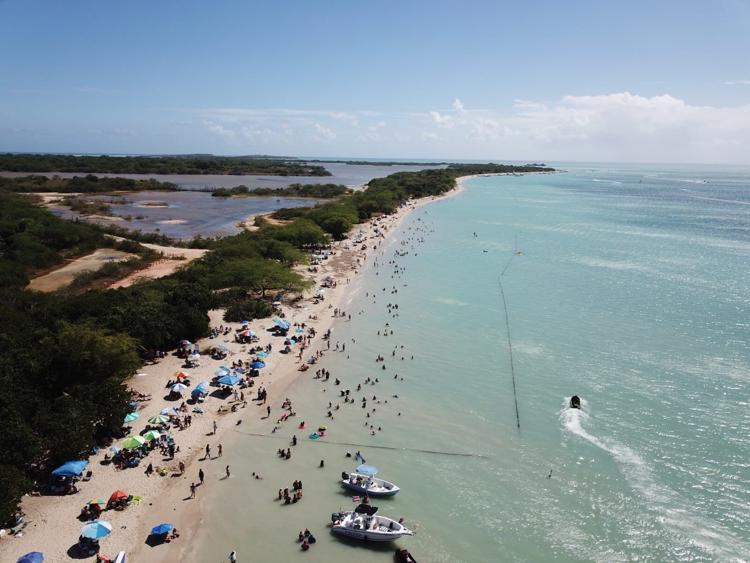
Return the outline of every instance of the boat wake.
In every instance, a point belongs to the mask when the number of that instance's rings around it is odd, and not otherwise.
[[[670,532],[671,539],[678,553],[687,547],[694,546],[715,558],[732,561],[743,561],[743,555],[749,552],[750,546],[735,538],[731,533],[718,523],[702,518],[691,511],[690,505],[675,492],[655,479],[647,462],[633,449],[614,440],[597,437],[584,428],[590,419],[587,400],[581,398],[582,409],[569,408],[570,398],[566,397],[560,412],[560,420],[564,430],[575,435],[610,455],[620,468],[630,487],[646,501],[646,508],[656,516],[657,522]]]

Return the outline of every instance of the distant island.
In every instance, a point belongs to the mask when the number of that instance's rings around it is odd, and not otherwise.
[[[206,155],[166,156],[86,156],[47,154],[24,154],[6,153],[0,155],[0,171],[37,173],[64,172],[131,174],[230,175],[317,176],[328,176],[333,175],[322,166],[310,164],[292,159],[279,159],[268,157],[233,157]]]

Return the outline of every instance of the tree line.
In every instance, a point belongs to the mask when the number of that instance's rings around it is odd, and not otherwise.
[[[208,155],[142,156],[85,156],[54,154],[25,154],[5,153],[0,155],[0,170],[18,172],[71,172],[94,173],[135,174],[199,174],[242,175],[313,176],[331,176],[330,172],[320,165],[287,159],[256,157],[231,157]]]

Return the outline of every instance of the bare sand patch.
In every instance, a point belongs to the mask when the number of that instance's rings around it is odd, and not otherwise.
[[[109,262],[119,262],[138,257],[133,254],[109,248],[101,248],[88,255],[70,261],[63,266],[31,280],[28,289],[43,292],[50,292],[55,291],[70,284],[78,274],[90,271],[96,271]]]

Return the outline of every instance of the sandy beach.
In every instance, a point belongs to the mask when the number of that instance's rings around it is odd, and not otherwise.
[[[171,429],[179,451],[173,460],[165,461],[155,449],[136,469],[116,470],[112,465],[101,465],[105,454],[103,450],[89,458],[89,467],[94,473],[89,481],[80,483],[80,493],[70,496],[26,496],[21,504],[28,524],[21,534],[0,539],[0,560],[10,561],[29,551],[37,550],[45,553],[45,561],[70,561],[69,549],[76,544],[83,523],[77,518],[82,507],[92,498],[108,498],[116,489],[143,498],[141,504],[129,506],[125,511],[106,511],[100,518],[112,524],[113,532],[102,541],[102,553],[112,557],[120,550],[126,551],[131,560],[166,561],[186,560],[190,542],[186,539],[178,540],[162,549],[152,549],[144,543],[151,528],[161,522],[171,522],[186,536],[200,522],[202,499],[206,497],[208,486],[200,487],[196,500],[189,500],[191,482],[197,481],[198,463],[209,443],[215,453],[229,430],[236,427],[241,419],[244,431],[252,431],[267,413],[253,401],[231,413],[231,397],[225,400],[209,396],[202,405],[203,414],[192,413],[192,424],[184,430]],[[317,334],[303,354],[308,357],[325,348],[322,336],[336,321],[332,313],[346,299],[347,285],[367,258],[367,253],[397,227],[411,211],[428,203],[458,195],[466,178],[460,178],[454,190],[439,197],[426,198],[406,204],[392,215],[376,218],[355,227],[347,240],[333,243],[331,256],[312,274],[305,265],[297,268],[315,281],[314,287],[303,297],[304,307],[285,304],[282,308],[286,320],[314,328]],[[182,359],[169,355],[155,364],[146,365],[129,380],[129,388],[152,398],[139,404],[140,418],[132,424],[132,436],[137,434],[147,425],[147,419],[169,406],[178,406],[179,402],[166,402],[166,383],[181,369]],[[268,391],[268,404],[277,412],[286,391],[302,373],[298,369],[301,363],[296,354],[282,355],[274,351],[266,360],[267,366],[255,380],[254,388],[244,390],[247,400],[262,386]],[[201,339],[197,343],[202,350],[214,344],[224,344],[231,350],[229,357],[219,362],[203,355],[200,367],[188,370],[194,383],[211,379],[218,367],[240,359],[247,360],[246,346],[234,342],[234,333],[241,325],[222,321],[223,311],[211,311],[211,327],[229,327],[230,334],[212,339]],[[259,345],[278,344],[266,332],[272,325],[271,318],[252,322],[251,327],[260,337]],[[326,275],[336,280],[336,286],[326,290],[325,299],[315,303],[313,297]],[[222,463],[205,464],[207,481],[219,479],[224,472]],[[165,476],[144,474],[144,468],[150,462],[156,467],[166,468]],[[185,466],[184,475],[176,468],[181,461]],[[352,243],[363,239],[368,248]]]

